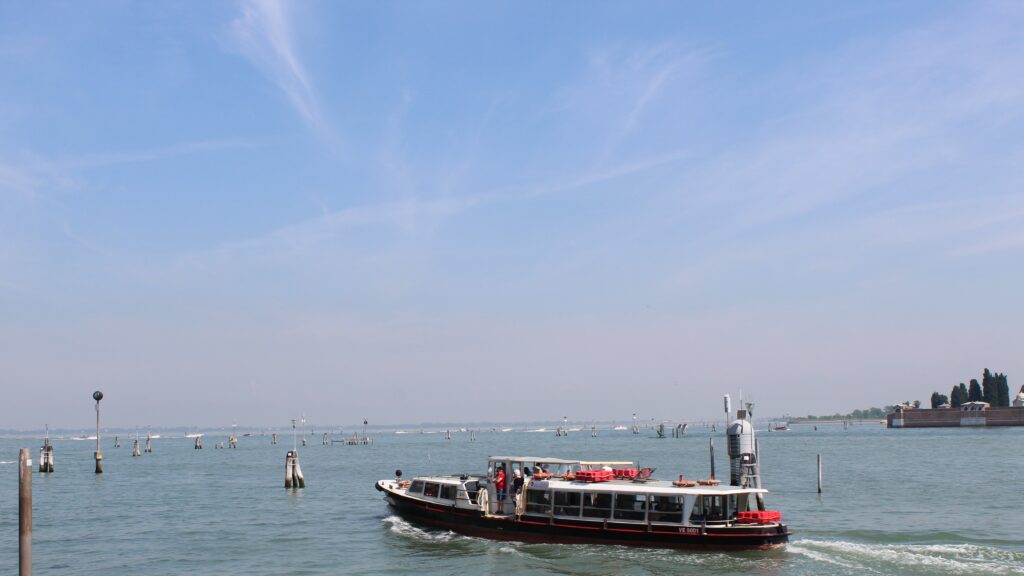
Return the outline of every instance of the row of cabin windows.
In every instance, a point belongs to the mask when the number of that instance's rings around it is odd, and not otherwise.
[[[421,480],[413,480],[408,489],[408,493],[422,494],[423,496],[450,500],[456,500],[457,486],[432,482],[425,482]]]
[[[660,496],[641,494],[617,494],[594,492],[555,491],[553,500],[550,491],[529,489],[526,496],[526,513],[604,519],[674,523],[683,523],[684,496]],[[690,523],[697,524],[707,521],[725,521],[740,508],[746,509],[748,496],[744,495],[717,496],[709,495],[698,497],[691,512]]]

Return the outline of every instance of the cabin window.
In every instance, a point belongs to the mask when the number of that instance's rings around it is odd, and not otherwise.
[[[706,496],[701,497],[704,520],[710,522],[727,520],[726,512],[722,496]]]
[[[647,504],[647,495],[643,494],[619,494],[615,496],[614,519],[643,521],[645,519]]]
[[[662,496],[658,495],[652,497],[652,504],[648,519],[652,522],[675,523],[681,523],[684,497],[682,496]]]
[[[464,486],[468,497],[472,502],[476,502],[479,490],[479,485],[477,481],[470,481],[466,482]]]
[[[583,495],[583,511],[582,515],[585,517],[598,518],[610,518],[611,514],[612,499],[612,495],[607,493],[587,493]]]
[[[440,486],[440,498],[450,500],[455,500],[456,496],[456,486],[450,485],[445,484]]]
[[[528,489],[526,495],[526,513],[542,514],[546,515],[550,513],[551,509],[551,501],[550,492],[545,490],[540,490]]]
[[[408,490],[409,493],[422,493],[424,484],[422,480],[413,480]]]
[[[438,483],[431,482],[427,482],[424,487],[424,496],[431,497],[437,497],[439,494],[439,489],[440,487]]]
[[[689,521],[690,524],[697,525],[703,524],[705,520],[702,502],[703,502],[703,498],[699,497],[695,497],[695,498]]]
[[[558,491],[554,493],[554,514],[565,516],[579,516],[581,500],[581,494],[577,492]]]

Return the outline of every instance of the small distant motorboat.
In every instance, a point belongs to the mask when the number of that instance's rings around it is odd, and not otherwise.
[[[783,422],[781,423],[774,423],[770,424],[769,429],[767,429],[771,432],[775,432],[790,431],[790,429],[787,422]]]

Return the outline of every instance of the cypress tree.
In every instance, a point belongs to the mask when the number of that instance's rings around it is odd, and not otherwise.
[[[954,385],[952,388],[950,396],[950,403],[952,408],[956,408],[960,407],[963,403],[963,399],[960,386]]]
[[[1009,388],[1007,378],[1005,374],[997,374],[996,379],[996,386],[998,393],[998,405],[1002,407],[1009,407],[1010,405]]]
[[[967,402],[969,398],[967,387],[963,382],[959,384],[960,391],[961,405]]]
[[[977,380],[975,379],[971,379],[969,388],[968,393],[968,399],[970,402],[981,401],[983,400],[983,396],[981,388]]]
[[[996,386],[995,379],[987,367],[983,370],[982,389],[982,400],[989,403],[991,406],[995,407],[999,405],[998,400],[998,392]]]

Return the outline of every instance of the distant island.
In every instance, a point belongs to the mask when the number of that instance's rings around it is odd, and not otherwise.
[[[886,417],[888,428],[935,427],[978,427],[1001,426],[1024,426],[1024,386],[1018,395],[1011,399],[1006,374],[992,373],[987,367],[983,372],[981,383],[971,378],[969,386],[963,383],[953,386],[950,397],[935,391],[931,397],[931,409],[922,409],[919,402],[903,403],[894,407]]]
[[[800,417],[792,418],[791,421],[795,423],[803,423],[829,421],[870,420],[882,420],[896,407],[892,406],[887,406],[883,408],[874,407],[865,409],[858,409],[846,414],[820,415],[808,415],[805,417]]]

